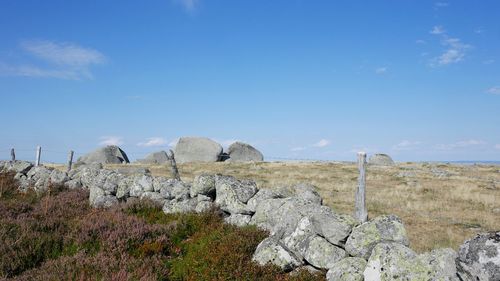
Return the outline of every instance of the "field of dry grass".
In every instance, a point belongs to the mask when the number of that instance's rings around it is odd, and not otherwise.
[[[393,167],[379,167],[369,166],[367,173],[367,202],[370,217],[386,214],[395,214],[402,218],[409,234],[412,248],[420,252],[442,247],[450,247],[456,249],[465,240],[479,232],[500,229],[500,166],[476,165],[462,165],[415,163],[401,163]],[[183,180],[190,181],[198,174],[205,172],[231,175],[236,177],[255,180],[260,188],[265,188],[290,185],[302,182],[312,183],[324,199],[325,204],[342,213],[353,213],[354,194],[358,174],[357,165],[346,163],[300,162],[222,163],[191,163],[178,166]],[[169,168],[165,166],[143,166],[151,170],[154,175],[169,176]],[[132,164],[128,166],[141,166]]]

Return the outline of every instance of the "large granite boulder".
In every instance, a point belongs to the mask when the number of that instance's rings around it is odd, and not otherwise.
[[[165,164],[170,163],[170,160],[168,155],[167,152],[163,151],[157,151],[159,152],[155,152],[148,155],[143,159],[137,160],[138,163],[145,164],[151,164],[155,165],[160,164]]]
[[[102,147],[98,149],[79,158],[77,162],[77,165],[96,163],[107,164],[114,164],[129,163],[129,160],[126,154],[122,149],[114,145]]]
[[[235,142],[229,146],[227,152],[230,158],[226,161],[235,162],[252,162],[250,161],[258,162],[263,161],[264,158],[262,153],[256,149],[252,146],[248,144],[240,142]]]
[[[183,137],[179,139],[179,140],[175,148],[175,158],[177,163],[198,162],[214,162],[219,161],[222,153],[223,149],[221,145],[207,138],[195,137]]]
[[[483,281],[500,280],[500,230],[499,232],[483,233],[467,241],[460,247],[458,257],[456,262],[459,276],[465,281]]]
[[[389,155],[385,154],[374,154],[369,158],[368,162],[370,165],[381,166],[391,166],[395,165],[394,161],[393,160]]]
[[[381,243],[374,247],[364,272],[364,281],[416,280],[458,281],[455,264],[456,252],[450,249],[439,249],[426,254],[418,255],[415,252],[403,245],[398,243]]]
[[[381,216],[355,227],[347,240],[345,249],[351,256],[364,258],[366,260],[370,257],[372,249],[378,244],[384,242],[396,242],[405,246],[409,246],[409,240],[407,236],[406,231],[402,222],[397,216],[391,215],[386,216]]]

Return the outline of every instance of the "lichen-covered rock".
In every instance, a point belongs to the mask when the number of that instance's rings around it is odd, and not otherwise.
[[[295,230],[298,223],[303,217],[309,217],[311,221],[315,226],[320,236],[324,237],[331,243],[338,246],[344,245],[346,240],[352,229],[357,223],[355,219],[349,216],[336,214],[328,206],[322,206],[300,198],[292,197],[281,199],[268,199],[263,201],[257,206],[256,211],[252,219],[251,224],[255,225],[269,231],[274,235],[278,235],[282,237],[288,236]]]
[[[311,221],[309,217],[304,217],[298,222],[294,231],[289,235],[282,238],[283,243],[298,256],[302,259],[305,255],[308,247],[310,237],[316,236],[319,231],[315,229],[314,225]]]
[[[197,207],[198,203],[196,199],[180,200],[175,199],[171,200],[166,200],[162,209],[164,213],[168,214],[179,213],[184,213],[195,212]]]
[[[175,156],[176,162],[180,164],[190,162],[214,162],[219,161],[222,153],[223,149],[221,145],[207,138],[195,137],[183,137],[179,139],[179,140],[175,148]]]
[[[215,175],[206,174],[202,174],[195,177],[192,186],[190,190],[190,197],[194,197],[199,194],[206,195],[213,195],[215,192],[216,187],[215,182]]]
[[[159,193],[155,192],[145,192],[141,194],[140,199],[141,200],[149,200],[161,206],[163,206],[166,200],[166,199],[162,197]]]
[[[255,212],[258,205],[263,201],[269,199],[283,198],[281,195],[273,190],[269,189],[260,189],[252,198],[248,200],[247,205],[248,209],[253,212]]]
[[[73,180],[69,180],[64,183],[64,186],[68,188],[69,189],[79,189],[83,187],[80,181],[81,180],[75,179],[71,179]]]
[[[348,239],[345,247],[346,251],[352,256],[361,257],[367,260],[370,256],[372,250],[378,243],[387,242],[396,242],[406,246],[410,244],[404,227],[401,220],[397,216],[391,215],[387,216],[381,216],[355,227]]]
[[[250,181],[241,181],[237,180],[233,177],[227,176],[217,176],[215,181],[216,183],[216,199],[215,203],[223,210],[232,214],[250,214],[252,213],[249,209],[245,203],[257,192],[257,188],[254,182]]]
[[[481,281],[500,280],[500,232],[491,232],[489,233],[485,233],[479,234],[475,237],[466,241],[460,248],[459,250],[457,262],[458,274],[463,280],[470,281],[468,280]]]
[[[153,182],[153,178],[149,175],[141,175],[143,176],[138,176],[133,178],[134,180],[131,187],[130,188],[129,193],[131,197],[139,197],[145,192],[149,192],[154,191]]]
[[[337,262],[332,265],[327,273],[326,277],[327,281],[363,281],[364,279],[363,273],[366,267],[367,262],[363,258],[353,257],[349,257],[341,260]]]
[[[97,208],[106,208],[110,207],[115,204],[119,202],[118,201],[116,197],[112,195],[107,195],[105,191],[103,189],[96,187],[91,187],[89,191],[90,191],[89,196],[89,203],[92,207]]]
[[[226,223],[241,227],[248,225],[251,219],[251,215],[233,214],[224,219],[224,220]]]
[[[108,164],[112,164],[129,163],[129,160],[125,152],[119,147],[114,145],[103,147],[96,150],[81,157],[77,160],[78,165],[85,164],[95,163]]]
[[[154,152],[150,154],[148,154],[144,159],[140,159],[136,161],[139,163],[144,164],[151,164],[155,165],[169,163],[170,161],[168,154],[164,151],[157,151],[159,152]]]
[[[135,178],[131,176],[125,176],[119,181],[116,193],[116,197],[119,199],[125,199],[130,196],[130,190],[135,180]]]
[[[301,184],[295,185],[293,188],[297,197],[320,205],[322,204],[322,199],[318,192],[316,191],[316,187],[310,184],[302,183]]]
[[[14,161],[2,161],[2,165],[0,165],[0,171],[11,172],[26,174],[30,169],[34,167],[34,166],[31,162],[25,161],[16,160]]]
[[[309,239],[308,243],[307,248],[305,252],[304,259],[310,264],[317,268],[326,269],[330,268],[337,262],[346,257],[346,252],[342,249],[330,243],[325,239],[319,236],[315,236]]]
[[[381,243],[375,246],[369,259],[364,274],[365,281],[413,280],[457,281],[456,273],[453,269],[454,265],[453,258],[456,254],[452,251],[448,250],[433,252],[419,256],[409,248],[401,244],[400,243]]]
[[[258,246],[253,256],[252,260],[256,262],[261,265],[272,264],[276,265],[285,271],[290,271],[302,264],[299,258],[296,257],[292,252],[287,249],[285,245],[273,237],[269,237],[262,241]]]
[[[195,212],[200,213],[206,212],[209,211],[215,207],[215,205],[213,202],[209,201],[198,201],[198,202],[195,208]]]
[[[264,158],[262,153],[252,146],[248,144],[240,142],[236,142],[232,144],[228,148],[227,152],[229,155],[229,159],[226,161],[233,162],[242,162],[259,161],[263,161],[263,157]]]
[[[50,175],[50,182],[53,184],[59,185],[63,185],[65,182],[69,180],[69,178],[66,172],[63,172],[56,169],[53,169]]]
[[[313,275],[317,275],[322,274],[322,271],[317,269],[314,267],[310,265],[304,265],[298,267],[288,274],[290,274],[290,276],[298,276],[301,272],[306,271]]]

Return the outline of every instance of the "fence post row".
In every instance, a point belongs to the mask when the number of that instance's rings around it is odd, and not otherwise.
[[[366,222],[368,218],[366,203],[366,152],[358,152],[358,165],[359,173],[358,184],[355,197],[355,218],[359,220],[362,223]]]
[[[67,172],[69,172],[71,170],[73,161],[74,151],[72,150],[70,150],[68,157]]]
[[[40,164],[41,150],[41,146],[37,146],[36,155],[35,166],[39,166]]]
[[[15,149],[13,148],[11,148],[11,161],[15,162],[14,161],[16,160]]]

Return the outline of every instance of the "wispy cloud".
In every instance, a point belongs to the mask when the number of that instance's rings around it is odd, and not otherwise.
[[[441,150],[451,150],[455,149],[471,147],[484,145],[487,144],[485,141],[472,139],[470,140],[464,140],[449,144],[439,144],[435,146],[436,149]]]
[[[490,88],[486,91],[486,92],[490,94],[499,95],[500,95],[500,86],[495,86]]]
[[[200,0],[173,0],[177,3],[183,6],[184,9],[189,13],[193,13],[198,7],[200,3]]]
[[[500,150],[500,144],[497,144],[493,147],[496,147],[494,148]]]
[[[137,146],[144,147],[154,147],[163,146],[167,144],[167,142],[164,138],[158,137],[151,137],[153,138],[148,138],[147,140],[138,143]]]
[[[444,8],[449,6],[450,4],[447,2],[437,2],[433,5],[437,8]]]
[[[102,64],[106,61],[106,57],[98,51],[90,48],[82,47],[74,43],[50,41],[46,40],[32,40],[28,41],[22,41],[20,45],[20,49],[30,56],[39,61],[36,64],[32,63],[28,64],[26,63],[9,65],[4,63],[0,63],[0,75],[48,78],[52,78],[72,80],[90,79],[94,78],[90,69],[94,65]]]
[[[294,147],[290,149],[292,152],[296,152],[303,151],[307,149],[307,147]]]
[[[446,32],[442,26],[434,26],[429,33],[434,35],[438,35],[443,34]]]
[[[375,73],[381,75],[379,74],[383,74],[387,73],[388,69],[387,67],[380,67],[375,69]]]
[[[460,38],[455,38],[449,37],[443,27],[439,26],[435,26],[430,32],[432,34],[441,36],[441,43],[445,48],[442,54],[438,56],[431,59],[430,64],[431,67],[443,66],[456,63],[463,61],[463,60],[466,55],[466,52],[473,46],[463,43]]]
[[[494,63],[496,61],[492,59],[487,59],[489,60],[484,60],[482,63],[486,65],[489,65]]]
[[[417,44],[426,44],[426,41],[421,39],[419,39],[414,42]]]
[[[99,145],[120,145],[124,144],[122,137],[114,136],[103,136],[99,138],[101,139],[100,140]]]
[[[405,150],[412,150],[417,148],[421,143],[420,141],[416,141],[404,140],[399,143],[393,146],[393,150],[400,150],[398,151]]]
[[[320,140],[316,143],[313,146],[313,147],[322,148],[330,145],[331,143],[331,141],[326,139],[322,139]]]

